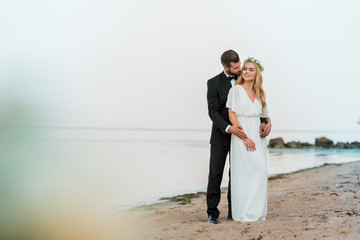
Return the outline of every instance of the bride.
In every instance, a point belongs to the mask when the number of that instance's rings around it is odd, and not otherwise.
[[[271,122],[268,113],[267,106],[265,100],[265,93],[262,86],[262,74],[263,68],[259,61],[253,58],[249,58],[244,61],[242,72],[234,87],[229,91],[228,98],[226,105],[229,113],[229,118],[233,126],[238,126],[242,128],[248,137],[242,139],[234,135],[231,136],[230,156],[231,188],[232,216],[235,221],[246,222],[248,221],[265,220],[267,215],[267,183],[268,179],[267,164],[267,148],[266,139],[259,135],[260,118],[266,118],[266,122],[265,131],[270,131],[271,127]]]

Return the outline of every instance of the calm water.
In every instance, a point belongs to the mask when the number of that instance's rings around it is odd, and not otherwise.
[[[2,168],[13,188],[20,188],[35,199],[50,191],[76,189],[73,191],[80,191],[85,188],[89,188],[95,194],[106,196],[107,201],[113,206],[119,208],[124,208],[139,204],[145,204],[157,201],[161,197],[206,190],[209,158],[209,131],[161,131],[149,130],[143,131],[135,130],[65,129],[46,129],[36,136],[36,141],[16,143],[16,154],[11,155],[12,161],[2,161]],[[320,150],[311,149],[303,150],[299,149],[275,150],[269,149],[268,164],[269,175],[292,172],[297,170],[321,165],[325,163],[340,163],[360,160],[360,150]],[[282,136],[285,141],[295,140],[300,141],[314,142],[315,137],[325,136],[335,141],[360,141],[360,133],[340,132],[278,132],[274,131],[268,139]],[[228,176],[228,163],[224,173],[223,186],[227,186]]]

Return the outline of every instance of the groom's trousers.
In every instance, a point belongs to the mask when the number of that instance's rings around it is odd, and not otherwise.
[[[223,146],[219,145],[211,144],[210,151],[210,156],[209,173],[207,191],[207,211],[208,215],[212,215],[214,217],[219,218],[220,212],[217,207],[220,201],[221,195],[221,187],[220,189],[225,164],[227,155],[228,155],[231,146]],[[227,196],[228,200],[228,216],[231,216],[231,196],[230,173],[230,169],[229,171],[229,175],[228,192]]]

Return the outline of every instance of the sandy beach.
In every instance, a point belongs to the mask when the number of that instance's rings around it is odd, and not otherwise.
[[[183,202],[169,201],[136,208],[122,214],[121,233],[124,239],[244,239],[263,240],[279,239],[360,239],[360,200],[359,196],[360,182],[359,178],[360,172],[360,162],[326,165],[310,169],[303,170],[289,174],[284,174],[269,180],[268,191],[268,213],[266,221],[244,223],[226,220],[227,210],[226,189],[223,189],[222,197],[219,207],[220,211],[219,224],[212,224],[207,222],[205,193],[201,193],[192,198],[190,203]]]

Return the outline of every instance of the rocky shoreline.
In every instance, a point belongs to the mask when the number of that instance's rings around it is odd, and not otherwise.
[[[163,209],[168,207],[169,209],[172,208],[176,207],[180,205],[186,205],[191,203],[193,199],[206,196],[206,192],[198,192],[196,193],[190,193],[178,195],[170,197],[163,197],[158,200],[161,201],[166,201],[164,202],[160,202],[149,204],[145,204],[137,206],[134,207],[129,210],[131,211],[148,211],[163,210]],[[341,163],[326,163],[324,164],[319,166],[308,168],[298,170],[293,172],[287,173],[276,174],[276,175],[268,177],[269,182],[270,181],[285,178],[293,174],[304,172],[311,170],[325,168],[323,167],[330,166],[340,166],[343,164]],[[227,187],[222,187],[221,190],[222,193],[227,193],[228,189]],[[166,205],[165,207],[163,206]]]
[[[307,142],[293,141],[292,141],[285,143],[283,139],[281,137],[279,138],[270,139],[268,147],[271,148],[325,148],[346,149],[360,149],[360,142],[354,141],[356,142],[337,142],[335,145],[333,140],[324,137],[316,138],[315,140],[315,144],[311,144]]]

